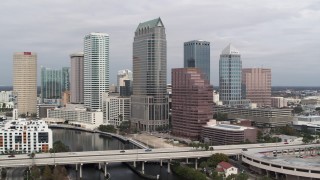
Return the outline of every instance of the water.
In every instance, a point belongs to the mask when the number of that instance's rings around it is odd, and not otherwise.
[[[106,150],[129,149],[135,149],[136,147],[132,144],[125,144],[117,139],[106,136],[101,135],[97,133],[92,133],[81,131],[66,129],[53,129],[53,140],[54,142],[59,140],[68,145],[71,151],[81,151]],[[107,168],[112,180],[138,180],[143,179],[136,174],[123,163],[109,163]],[[151,163],[145,165],[145,174],[155,175],[160,174],[160,179],[165,180],[178,180],[181,179],[172,173],[168,174],[166,166],[160,167],[159,164]],[[104,180],[103,172],[98,171],[98,165],[94,164],[85,164],[83,167],[83,180]],[[69,176],[73,179],[79,179],[79,172],[75,172],[75,166],[68,166]],[[141,171],[141,165],[138,164],[137,166]]]

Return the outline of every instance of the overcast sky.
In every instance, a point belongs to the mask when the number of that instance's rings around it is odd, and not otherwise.
[[[243,67],[263,67],[272,69],[272,85],[286,85],[319,86],[320,82],[320,0],[314,0],[180,0],[33,0],[0,0],[0,68],[1,74],[0,85],[12,85],[12,57],[14,52],[27,51],[38,52],[38,70],[42,66],[53,68],[60,68],[64,66],[70,66],[70,60],[69,55],[74,52],[83,51],[83,37],[90,32],[104,32],[110,35],[110,83],[116,83],[116,72],[121,69],[132,69],[132,44],[135,30],[139,23],[156,18],[160,16],[166,29],[167,41],[168,82],[171,81],[171,68],[183,67],[183,42],[196,39],[211,41],[211,80],[214,86],[218,86],[218,66],[219,56],[224,47],[231,43],[241,52]]]

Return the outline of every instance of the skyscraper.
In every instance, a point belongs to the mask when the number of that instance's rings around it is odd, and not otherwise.
[[[62,70],[62,92],[69,91],[70,91],[70,67],[63,67]]]
[[[222,52],[220,56],[219,65],[219,77],[220,99],[223,103],[224,104],[233,105],[237,105],[241,103],[241,93],[242,63],[241,59],[240,52],[230,44],[222,51]]]
[[[242,97],[248,99],[253,103],[257,103],[257,106],[261,107],[262,106],[271,106],[271,69],[261,68],[246,68],[242,69]]]
[[[205,77],[209,82],[210,84],[210,42],[201,40],[192,40],[194,41],[185,42],[184,45],[184,66],[185,68],[190,67],[194,67],[198,68],[204,73]]]
[[[78,52],[80,53],[75,53],[70,55],[71,61],[70,80],[70,92],[71,96],[70,99],[71,103],[82,104],[84,103],[83,97],[84,95],[83,90],[84,92],[84,56],[83,52]]]
[[[24,114],[29,115],[37,112],[36,108],[37,102],[37,54],[32,52],[17,52],[19,53],[14,53],[13,58],[13,90],[17,98],[16,102],[17,102],[18,115]]]
[[[179,136],[188,137],[192,139],[199,139],[201,131],[202,126],[206,124],[213,116],[213,100],[212,96],[213,88],[210,84],[205,75],[199,68],[178,68],[172,70],[172,133]]]
[[[169,114],[168,103],[168,97],[166,93],[166,81],[167,59],[166,39],[165,28],[160,18],[159,18],[142,23],[140,23],[136,30],[133,45],[133,87],[131,119],[132,124],[138,129],[145,131],[152,131],[163,125],[168,125]]]
[[[41,94],[42,102],[44,102],[46,98],[47,99],[61,99],[63,82],[62,71],[61,69],[53,69],[42,67],[41,68]]]
[[[129,96],[131,95],[132,87],[131,89],[132,79],[132,71],[125,69],[126,70],[122,70],[118,71],[117,78],[118,81],[116,82],[118,83],[117,86],[118,87],[117,89],[121,97],[122,96]]]
[[[103,103],[103,94],[109,92],[109,35],[104,33],[90,33],[84,37],[84,106],[92,110],[101,110]]]

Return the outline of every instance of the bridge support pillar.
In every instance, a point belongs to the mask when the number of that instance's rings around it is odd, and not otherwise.
[[[104,166],[104,177],[108,176],[107,175],[107,167],[108,163],[106,162]]]
[[[136,169],[136,161],[135,162],[134,160],[133,165]]]
[[[186,164],[188,164],[188,158],[186,158]]]
[[[167,171],[169,173],[171,173],[170,164],[170,160],[168,160]]]
[[[99,167],[98,168],[100,171],[101,167],[101,163],[98,163]]]
[[[195,160],[195,168],[197,171],[198,166],[197,161],[197,157]]]
[[[76,171],[78,171],[78,164],[76,164]]]
[[[81,180],[82,178],[82,169],[83,163],[81,163],[79,169],[80,167],[80,175],[79,176]]]
[[[275,178],[276,180],[280,178],[279,177],[277,172],[275,172]]]
[[[144,161],[142,161],[142,174],[144,174]]]
[[[163,166],[163,162],[161,158],[160,163],[161,168]]]

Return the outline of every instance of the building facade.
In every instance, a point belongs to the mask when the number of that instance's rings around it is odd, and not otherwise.
[[[85,128],[92,129],[96,128],[103,124],[103,112],[101,111],[97,111],[93,112],[91,111],[87,111],[87,109],[82,106],[79,106],[71,104],[67,104],[67,106],[62,108],[48,109],[47,112],[47,117],[50,118],[58,118],[63,119],[68,122],[68,124],[74,125]]]
[[[109,35],[102,33],[90,33],[84,37],[84,103],[85,107],[91,110],[97,110],[102,109],[103,94],[109,92]]]
[[[25,114],[28,116],[32,114],[38,112],[36,111],[37,99],[37,54],[33,52],[17,52],[19,53],[14,53],[13,58],[13,90],[16,97],[16,107],[18,115]]]
[[[160,18],[159,18],[142,23],[140,23],[136,30],[133,45],[133,94],[131,97],[132,104],[131,117],[131,124],[138,129],[144,131],[153,131],[157,129],[157,127],[168,125],[169,121],[168,98],[166,91],[167,53],[165,28]]]
[[[71,81],[70,88],[70,95],[71,95],[70,99],[71,103],[79,104],[83,104],[84,102],[83,98],[84,98],[84,73],[84,56],[83,52],[78,52],[80,53],[75,53],[70,55],[71,60],[70,81]]]
[[[120,126],[120,124],[124,121],[128,121],[130,120],[131,108],[131,98],[129,97],[121,97],[113,96],[109,96],[105,98],[104,109],[103,111],[105,114],[104,120],[105,124],[110,124],[116,126]]]
[[[229,119],[235,119],[240,118],[250,120],[252,121],[254,126],[265,128],[279,127],[284,126],[291,123],[293,119],[292,113],[292,109],[289,108],[285,109],[263,108],[259,108],[253,109],[242,107],[232,107],[220,106],[216,106],[212,109],[214,109],[214,113],[223,113],[227,114]]]
[[[63,86],[63,74],[61,69],[53,69],[42,67],[41,68],[41,94],[42,102],[45,102],[47,98],[48,99],[61,99],[62,92]]]
[[[236,105],[241,104],[241,88],[242,68],[242,64],[240,52],[230,44],[222,51],[222,52],[220,56],[219,65],[219,86],[220,90],[219,92],[220,100],[224,103],[222,104],[232,105]]]
[[[172,133],[177,136],[188,137],[192,139],[200,139],[201,130],[202,126],[206,124],[213,116],[212,108],[213,104],[212,96],[213,88],[209,83],[204,73],[198,68],[178,68],[172,70]]]
[[[285,98],[283,97],[272,97],[270,98],[271,100],[271,107],[279,108],[286,107],[287,105],[285,101]]]
[[[205,77],[209,82],[210,84],[210,42],[201,40],[192,40],[194,41],[185,42],[184,45],[184,68],[193,67],[198,68],[204,73]]]
[[[202,127],[202,132],[201,136],[202,140],[210,145],[221,145],[240,144],[248,141],[252,143],[256,143],[257,139],[257,129],[256,129],[252,127],[248,127],[235,125],[218,123],[214,120],[211,120],[208,124]]]
[[[53,147],[52,130],[48,128],[48,125],[44,121],[40,120],[33,120],[20,119],[16,120],[12,120],[8,121],[4,124],[0,124],[0,152],[4,153],[8,153],[13,150],[16,152],[26,153],[37,152],[47,152]]]
[[[118,71],[117,78],[117,89],[121,97],[122,96],[131,96],[131,92],[132,76],[132,71],[125,69],[126,70],[122,70]]]
[[[246,68],[242,69],[242,98],[247,99],[249,99],[252,103],[256,103],[258,107],[270,107],[271,105],[271,69],[261,68]]]

